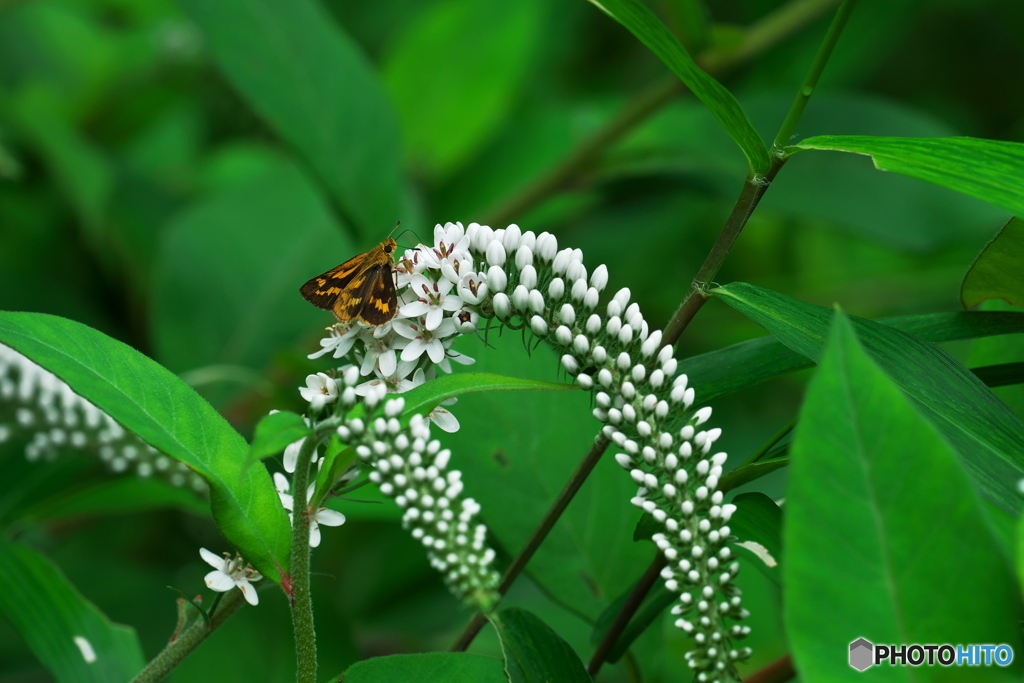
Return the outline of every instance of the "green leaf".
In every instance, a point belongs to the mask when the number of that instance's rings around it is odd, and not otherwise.
[[[751,123],[732,93],[711,76],[699,68],[676,38],[640,0],[589,0],[624,26],[662,60],[709,110],[744,153],[753,172],[760,175],[768,170],[770,162],[764,142]]]
[[[679,370],[689,376],[691,385],[697,388],[699,401],[706,402],[785,373],[813,366],[806,357],[788,348],[772,335],[738,343],[725,348],[681,360]],[[934,343],[979,338],[1024,332],[1024,313],[971,311],[890,317],[874,321]]]
[[[25,641],[34,654],[57,681],[64,683],[128,681],[145,666],[142,649],[134,630],[128,627],[114,624],[70,584],[60,570],[47,559],[27,546],[0,538],[0,580],[5,588],[0,593],[0,612]]]
[[[780,584],[779,566],[783,558],[782,535],[783,518],[782,511],[772,499],[763,493],[757,492],[739,494],[732,501],[738,508],[730,520],[731,535],[737,540],[731,545],[741,548],[753,555],[751,562],[774,583]],[[755,543],[760,547],[745,545]]]
[[[568,391],[580,389],[577,385],[559,383],[481,372],[444,375],[401,394],[404,401],[403,418],[406,422],[414,414],[427,414],[442,402],[449,399],[471,393],[520,390]]]
[[[989,387],[998,387],[1011,385],[1024,384],[1024,362],[1018,362],[1016,363],[1008,363],[972,368],[970,371]]]
[[[463,652],[452,653],[403,654],[370,658],[355,663],[336,679],[348,683],[393,683],[397,681],[415,681],[419,683],[507,683],[503,663],[497,658]]]
[[[405,200],[399,144],[400,136],[391,107],[365,56],[314,0],[294,0],[285,4],[274,0],[180,0],[180,5],[200,27],[223,74],[264,120],[302,155],[317,172],[358,231],[365,235],[377,235],[390,229],[400,218],[415,224],[411,206]]]
[[[200,391],[218,405],[234,397],[244,382],[258,386],[259,378],[280,349],[292,346],[333,321],[331,315],[304,302],[297,290],[304,281],[338,264],[358,250],[343,234],[330,210],[303,173],[292,164],[278,159],[275,166],[255,177],[197,202],[175,217],[163,230],[155,276],[151,326],[157,358],[172,371],[211,382]],[[249,379],[237,366],[260,373]]]
[[[1013,514],[1020,506],[1016,484],[1024,475],[1024,455],[1019,447],[1024,441],[1024,422],[974,375],[949,354],[918,338],[868,320],[853,318],[853,324],[870,355],[916,404],[962,456],[969,471],[983,491],[1002,508]],[[711,291],[729,305],[766,328],[793,350],[815,361],[822,357],[832,311],[744,283],[734,283]]]
[[[501,644],[510,683],[546,683],[556,681],[560,683],[591,683],[591,678],[576,653],[559,635],[536,616],[526,610],[511,608],[492,614],[489,618],[497,631]]]
[[[250,447],[248,464],[251,465],[265,457],[276,454],[282,451],[290,444],[312,434],[313,430],[308,426],[302,416],[292,412],[280,411],[264,416],[257,424],[253,441]]]
[[[876,168],[920,179],[978,198],[1015,214],[1024,214],[1024,185],[1020,180],[1024,175],[1024,143],[990,140],[966,137],[920,138],[824,135],[808,138],[786,148],[788,154],[807,149],[842,151],[871,156]]]
[[[1022,642],[1019,628],[1020,598],[1007,560],[990,530],[980,502],[954,451],[857,341],[849,319],[837,313],[819,367],[807,391],[792,452],[784,528],[786,554],[783,572],[786,589],[784,619],[797,670],[806,680],[848,680],[851,671],[845,655],[850,643],[861,636],[874,643],[1006,643],[1018,651]],[[921,667],[919,680],[942,680],[942,669]],[[1019,658],[1010,670],[1021,671]]]
[[[189,489],[175,486],[158,479],[142,479],[130,477],[91,482],[85,486],[68,491],[62,490],[27,507],[18,517],[23,520],[44,521],[72,520],[101,515],[132,515],[154,510],[176,509],[207,517],[210,513],[209,506],[197,493]]]
[[[985,248],[972,265],[961,285],[961,301],[965,308],[973,307],[988,299],[1000,298],[1014,305],[1024,306],[1024,273],[1020,267],[1024,260],[1024,220],[1014,217],[1007,222],[996,236]]]
[[[522,548],[586,454],[601,426],[591,415],[590,397],[584,391],[550,391],[542,392],[494,392],[465,395],[451,408],[462,424],[458,432],[444,435],[444,446],[451,448],[453,465],[462,471],[467,495],[481,502],[484,520],[499,545],[512,555]],[[529,563],[526,572],[548,597],[564,608],[588,618],[596,617],[650,563],[650,546],[635,543],[629,538],[640,512],[628,503],[637,486],[611,457],[603,457]],[[559,357],[544,344],[528,354],[519,335],[507,332],[503,335],[491,334],[486,343],[470,336],[460,340],[459,351],[477,359],[477,366],[499,373],[517,373],[533,377],[550,377]]]
[[[541,21],[545,3],[535,0],[501,3],[472,0],[445,0],[432,4],[421,13],[405,34],[396,40],[394,50],[385,61],[383,76],[394,101],[406,140],[417,166],[425,166],[432,176],[446,176],[473,153],[513,112],[516,99],[524,85],[542,33]]]
[[[263,575],[280,582],[280,573],[288,571],[289,521],[265,467],[244,467],[248,447],[242,437],[194,391],[160,365],[126,345],[80,323],[54,316],[32,313],[0,312],[0,340],[65,381],[74,392],[85,398],[156,449],[190,466],[209,483],[213,516],[223,534]]]

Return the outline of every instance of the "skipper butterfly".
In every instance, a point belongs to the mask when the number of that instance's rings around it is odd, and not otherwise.
[[[305,299],[319,308],[332,311],[339,321],[359,320],[371,326],[380,326],[391,320],[397,314],[397,296],[392,272],[393,255],[398,245],[394,239],[389,238],[368,252],[361,254],[310,280],[299,289]]]

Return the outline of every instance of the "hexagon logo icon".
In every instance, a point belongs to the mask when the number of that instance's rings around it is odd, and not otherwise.
[[[849,663],[852,668],[862,672],[873,665],[873,644],[863,638],[859,638],[850,644],[849,649]]]

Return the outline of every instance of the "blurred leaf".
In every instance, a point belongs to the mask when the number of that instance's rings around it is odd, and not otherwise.
[[[1024,306],[1024,273],[1021,268],[1024,258],[1024,221],[1014,216],[1007,222],[996,236],[984,249],[970,268],[961,285],[961,301],[966,309],[972,307],[987,299],[1000,298],[1014,305]]]
[[[248,467],[265,457],[279,453],[285,449],[288,445],[312,434],[313,430],[308,426],[303,418],[296,413],[285,411],[279,411],[265,416],[257,423],[253,440],[249,452]]]
[[[679,366],[680,372],[687,374],[691,384],[698,391],[697,398],[704,403],[785,373],[812,366],[807,357],[791,350],[772,335],[741,342],[722,349],[681,359]],[[1024,332],[1024,313],[968,311],[891,317],[873,321],[933,343],[980,338]]]
[[[793,448],[785,517],[785,621],[798,672],[808,680],[847,680],[851,670],[845,657],[833,656],[861,636],[875,643],[1009,643],[1015,650],[1021,647],[1019,594],[1006,559],[991,534],[980,502],[954,451],[858,343],[849,320],[841,313],[835,315],[826,349],[806,395]],[[966,576],[972,586],[984,586],[984,590],[963,590]],[[926,680],[943,680],[937,666],[933,672]]]
[[[560,683],[590,683],[592,679],[585,669],[577,654],[560,636],[536,616],[526,610],[511,608],[492,614],[489,618],[497,631],[501,644],[510,683],[550,683],[556,681]]]
[[[27,546],[0,538],[0,580],[5,588],[0,594],[0,612],[28,644],[34,654],[58,682],[64,683],[124,681],[129,680],[142,669],[145,663],[141,646],[133,629],[113,623],[69,583],[64,575],[50,561]]]
[[[348,683],[392,683],[398,681],[415,681],[419,683],[507,683],[503,663],[497,658],[463,652],[451,653],[434,652],[418,654],[403,654],[369,658],[354,664],[336,679]]]
[[[270,172],[230,188],[186,210],[166,227],[156,268],[151,323],[157,358],[175,372],[191,371],[211,365],[238,365],[263,373],[273,356],[334,321],[329,315],[303,302],[297,288],[312,276],[341,262],[357,251],[338,228],[329,211],[301,172],[292,165],[280,164]],[[240,386],[226,386],[222,383],[214,395],[222,401]]]
[[[592,0],[590,1],[624,26],[662,60],[686,85],[697,98],[707,107],[744,153],[753,172],[760,174],[766,172],[770,164],[768,154],[763,141],[732,94],[714,78],[699,68],[675,37],[640,0]]]
[[[591,415],[590,399],[585,391],[566,391],[469,393],[450,408],[463,425],[457,433],[441,435],[442,444],[452,449],[451,465],[461,470],[467,494],[481,502],[484,521],[500,547],[511,556],[523,546],[583,458],[601,425]],[[650,548],[631,541],[630,534],[640,513],[627,503],[635,493],[636,485],[609,456],[601,460],[527,566],[528,575],[552,600],[585,618],[593,618],[641,572],[650,560]],[[518,334],[507,330],[502,337],[491,333],[486,344],[468,336],[459,341],[459,350],[477,359],[476,367],[499,373],[514,373],[529,377],[551,377],[558,367],[557,355],[544,344],[528,354]]]
[[[400,164],[399,133],[391,107],[372,69],[359,49],[314,0],[294,0],[285,4],[271,0],[223,0],[211,3],[200,0],[178,0],[185,11],[200,26],[223,73],[259,115],[304,156],[315,169],[360,235],[377,235],[401,218],[416,223],[406,200]]]
[[[175,486],[158,479],[142,479],[134,477],[123,477],[114,479],[92,482],[83,487],[60,491],[36,503],[24,511],[21,518],[40,521],[68,520],[100,515],[116,515],[135,514],[164,509],[176,509],[207,517],[210,513],[209,503],[193,490]]]
[[[521,390],[570,391],[579,389],[577,385],[556,383],[518,377],[513,377],[491,373],[478,372],[443,375],[401,394],[405,402],[403,413],[405,422],[415,414],[425,414],[445,400],[470,393]]]
[[[102,152],[93,144],[82,136],[60,113],[60,100],[57,92],[44,83],[37,83],[23,89],[8,102],[6,96],[0,102],[9,109],[18,126],[37,149],[54,178],[76,211],[94,247],[101,245],[98,241],[114,185],[113,174]]]
[[[280,571],[288,571],[289,523],[265,467],[244,468],[247,445],[240,435],[195,392],[160,365],[126,345],[80,323],[44,314],[0,312],[0,340],[65,381],[74,392],[85,398],[151,446],[191,467],[209,482],[213,516],[221,531],[263,575],[280,582]]]
[[[729,526],[736,540],[730,545],[742,547],[757,557],[752,563],[775,584],[781,583],[779,566],[784,556],[782,542],[783,514],[779,506],[768,496],[759,492],[751,492],[738,495],[732,501],[738,508],[730,519]],[[768,555],[756,548],[743,545],[751,542],[760,545]]]
[[[1024,442],[1024,423],[977,378],[946,352],[913,336],[864,319],[853,318],[853,324],[871,356],[906,393],[958,451],[980,488],[1002,508],[1014,513],[1020,505],[1016,484],[1024,475],[1024,455],[1018,445]],[[821,359],[832,311],[744,283],[734,283],[711,291],[732,307],[766,328],[792,349],[815,361]]]
[[[513,111],[513,105],[524,83],[539,40],[544,3],[539,0],[497,3],[484,0],[444,0],[428,7],[395,43],[395,47],[383,68],[383,76],[395,103],[405,136],[415,160],[424,164],[431,176],[446,176],[476,150]]]
[[[1024,383],[1024,362],[1017,362],[1015,363],[1008,363],[972,368],[970,371],[989,387],[997,387],[1020,384]]]
[[[1024,143],[1020,143],[964,137],[938,138],[916,138],[825,135],[808,138],[786,148],[788,154],[809,149],[842,151],[869,155],[879,170],[890,171],[927,181],[978,198],[1016,214],[1024,214],[1024,185],[1019,181],[1024,175]]]

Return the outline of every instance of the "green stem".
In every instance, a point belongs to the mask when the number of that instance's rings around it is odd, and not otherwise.
[[[776,444],[794,429],[796,422],[795,417],[780,429],[769,439],[760,446],[741,466],[755,464]]]
[[[549,197],[565,188],[581,173],[588,169],[604,151],[678,95],[685,91],[685,86],[673,75],[665,81],[650,88],[631,101],[610,121],[590,138],[584,141],[555,166],[531,182],[523,189],[484,213],[484,223],[490,225],[503,225],[520,217]],[[745,30],[743,40],[727,51],[705,51],[695,60],[712,75],[718,75],[739,64],[750,60],[782,41],[810,22],[836,1],[834,0],[794,0]]]
[[[296,683],[316,683],[316,647],[310,584],[310,513],[306,499],[311,457],[318,442],[312,437],[306,437],[297,458],[296,468],[291,485],[293,500],[291,551],[291,596],[292,619],[296,650],[297,670]]]
[[[198,618],[171,642],[138,674],[132,679],[132,683],[157,683],[165,678],[183,659],[200,645],[207,637],[230,617],[245,601],[241,591],[232,589],[223,595],[223,599],[219,600],[219,609],[211,610],[209,625],[203,618]]]
[[[523,548],[503,574],[498,590],[499,595],[504,595],[518,576],[523,570],[596,465],[610,442],[603,434],[599,434],[583,459]],[[465,650],[479,631],[486,623],[486,617],[478,611],[449,650],[455,652]]]
[[[587,667],[588,672],[592,678],[596,676],[612,648],[643,602],[650,590],[657,583],[661,570],[667,565],[664,555],[659,552],[654,560],[639,580],[591,657]]]
[[[837,43],[838,39],[852,12],[857,0],[843,0],[833,20],[813,62],[773,143],[772,152],[777,155],[788,143],[795,130],[797,124]]]

